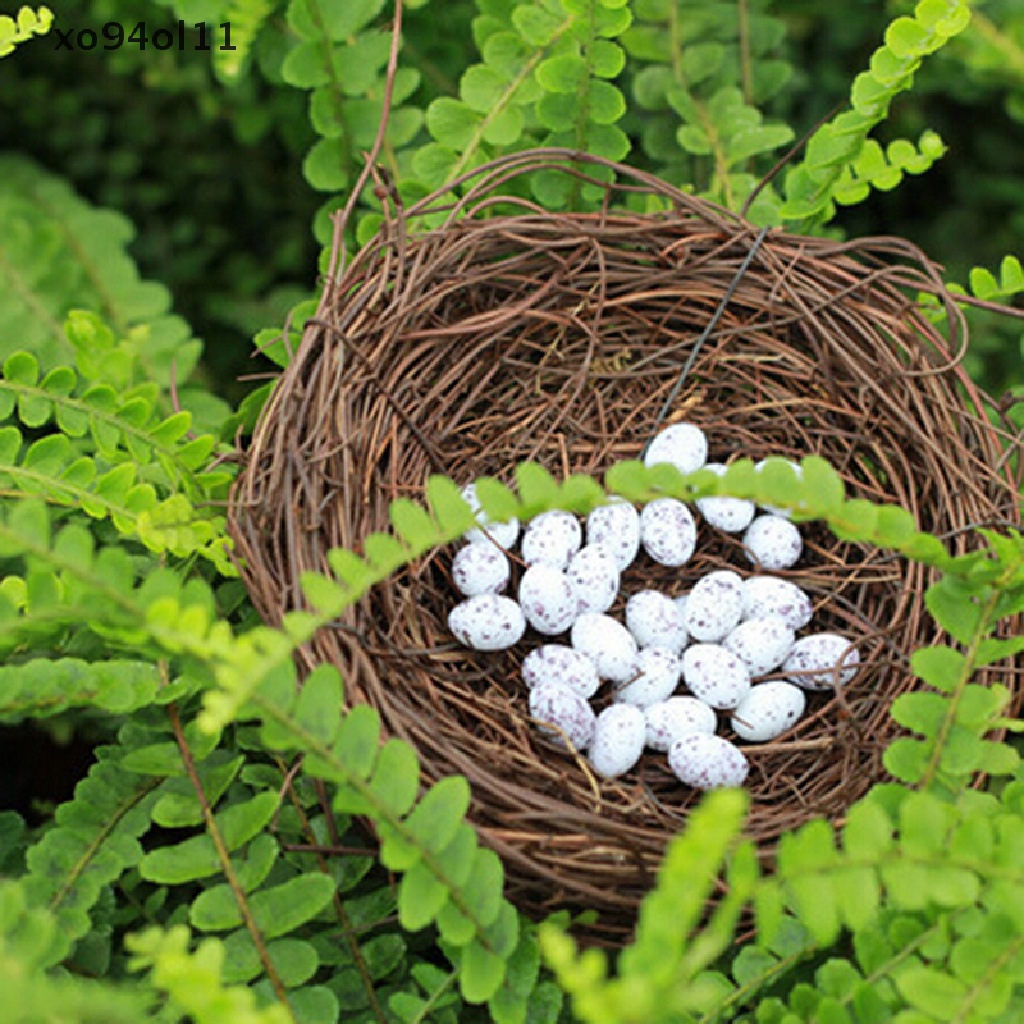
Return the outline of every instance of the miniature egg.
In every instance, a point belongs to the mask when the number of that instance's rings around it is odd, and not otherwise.
[[[575,591],[564,573],[552,565],[540,562],[530,566],[522,576],[518,590],[519,601],[527,621],[537,631],[547,635],[559,634],[569,629],[577,617],[578,601]]]
[[[582,542],[582,527],[574,515],[564,511],[556,510],[540,514],[527,524],[521,543],[521,550],[524,561],[528,564],[544,562],[563,570],[567,567],[572,556],[580,550]]]
[[[594,661],[600,678],[623,684],[630,680],[636,672],[638,651],[634,638],[623,625],[605,614],[593,613],[584,613],[578,616],[572,627],[571,640],[573,648],[588,656]]]
[[[739,657],[746,665],[752,677],[762,676],[777,669],[785,660],[795,644],[795,632],[780,617],[756,618],[742,622],[726,636],[722,643],[723,647]]]
[[[637,675],[629,682],[617,689],[614,696],[616,702],[629,704],[642,708],[665,700],[672,695],[679,684],[682,666],[679,658],[675,651],[665,647],[653,646],[640,651],[637,658]]]
[[[645,550],[654,561],[666,566],[679,566],[687,562],[692,556],[696,547],[697,533],[696,524],[690,511],[684,503],[670,498],[660,498],[647,504],[641,514],[641,542]]]
[[[522,676],[529,689],[548,683],[556,683],[566,686],[586,699],[593,697],[601,684],[594,662],[584,654],[570,647],[556,644],[546,644],[531,651],[524,659],[521,668]]]
[[[650,749],[662,752],[668,751],[675,741],[688,734],[695,732],[714,734],[718,723],[715,712],[705,703],[691,696],[672,696],[643,708],[646,724],[646,744]]]
[[[470,543],[455,554],[452,564],[452,579],[457,589],[465,596],[474,596],[487,593],[497,593],[505,589],[508,583],[510,570],[508,558],[501,549],[488,541]]]
[[[797,562],[802,552],[803,542],[798,528],[787,519],[776,515],[767,514],[759,516],[753,520],[743,536],[742,540],[748,559],[766,570],[777,570],[789,568]]]
[[[806,593],[792,582],[771,576],[753,576],[743,582],[744,620],[777,616],[794,630],[802,629],[811,620],[813,612],[812,602]]]
[[[701,642],[719,642],[740,623],[743,609],[743,596],[742,581],[738,574],[728,570],[719,570],[707,574],[698,581],[688,596],[685,611],[684,624],[691,638]]]
[[[732,728],[740,738],[753,742],[765,742],[775,739],[796,723],[804,712],[806,701],[804,693],[799,687],[780,681],[769,681],[752,687],[746,698],[736,707],[731,716]]]
[[[738,656],[717,645],[700,643],[687,648],[682,654],[683,676],[687,686],[696,697],[717,710],[729,710],[735,708],[746,696],[751,688],[750,675],[746,666]]]
[[[605,612],[611,607],[618,593],[620,581],[620,572],[608,548],[603,542],[589,544],[573,555],[565,574],[577,597],[579,612]]]
[[[587,519],[587,544],[604,544],[611,554],[619,571],[624,571],[634,560],[639,550],[641,530],[640,523],[640,514],[630,502],[618,496],[611,496],[608,504],[599,507],[591,511]]]
[[[496,651],[510,648],[521,639],[525,631],[526,621],[520,605],[510,598],[492,594],[483,594],[469,598],[452,609],[448,617],[449,628],[459,641],[467,646],[480,651]]]
[[[814,690],[833,690],[836,677],[836,668],[842,664],[839,674],[839,682],[844,685],[854,679],[860,660],[859,652],[846,637],[832,633],[821,633],[805,636],[796,641],[790,654],[782,665],[781,672],[790,673],[789,681],[805,689]]]
[[[648,447],[644,456],[644,462],[647,467],[666,462],[673,465],[682,473],[691,473],[702,467],[707,459],[708,447],[706,437],[701,429],[691,423],[679,423],[665,428],[655,436]]]
[[[756,507],[752,501],[745,499],[721,496],[697,499],[696,504],[706,522],[710,525],[725,532],[741,532],[747,528],[755,515]],[[726,466],[718,463],[709,463],[702,468],[713,471],[716,475],[721,476],[726,472]]]
[[[639,708],[626,704],[613,704],[603,710],[597,717],[588,755],[595,772],[605,778],[611,778],[620,775],[629,770],[638,762],[643,751],[646,737],[646,724],[643,712]]]
[[[463,537],[471,543],[490,543],[504,549],[509,549],[513,547],[519,535],[520,524],[518,519],[514,518],[504,522],[495,522],[483,513],[480,502],[476,495],[475,485],[471,483],[462,489],[461,496],[470,506],[480,526],[467,532]]]
[[[531,717],[539,722],[546,723],[556,728],[545,728],[541,725],[541,731],[552,738],[560,746],[566,746],[566,738],[575,750],[581,751],[590,745],[594,735],[595,713],[586,699],[566,686],[553,682],[539,684],[530,691],[529,708]]]
[[[677,605],[669,596],[653,590],[643,590],[634,594],[628,599],[625,609],[626,625],[640,647],[662,646],[677,652],[681,651],[687,642],[687,634],[683,618]]]
[[[792,516],[792,510],[785,508],[778,507],[768,504],[760,506],[765,512],[788,519]],[[802,477],[802,466],[798,463],[789,459],[781,460],[789,464],[793,469],[798,479]],[[762,459],[755,464],[755,471],[760,472],[768,460]]]
[[[669,751],[668,759],[671,769],[683,783],[701,789],[709,789],[727,787],[737,787],[743,784],[749,771],[749,763],[741,751],[733,744],[721,737],[695,731],[682,737],[673,744]]]

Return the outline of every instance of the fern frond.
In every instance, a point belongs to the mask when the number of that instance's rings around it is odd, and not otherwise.
[[[803,161],[788,171],[785,184],[786,199],[780,214],[785,220],[798,222],[806,230],[825,223],[834,215],[838,189],[844,189],[845,201],[853,201],[855,193],[850,191],[851,173],[862,159],[870,132],[887,117],[890,105],[895,96],[911,87],[915,73],[925,58],[938,50],[967,27],[971,16],[970,4],[963,0],[920,0],[911,16],[899,16],[886,30],[884,44],[872,56],[869,68],[856,77],[851,90],[851,110],[840,114],[817,130],[808,143]],[[941,144],[936,137],[928,142],[928,151],[912,158],[913,164],[937,151]]]
[[[198,1024],[295,1024],[296,1018],[280,1003],[260,1007],[254,991],[244,986],[228,986],[223,982],[225,953],[223,942],[212,938],[204,939],[194,951],[189,951],[189,931],[183,924],[165,930],[153,928],[129,936],[126,943],[131,956],[129,968],[135,971],[149,970],[151,984],[167,996],[174,1013],[172,1020],[188,1020]]]
[[[219,46],[215,46],[212,54],[213,68],[219,79],[230,85],[238,79],[245,62],[253,48],[258,33],[275,8],[275,0],[233,0],[224,13],[222,21],[230,25],[232,51]]]
[[[0,16],[0,58],[9,55],[18,44],[23,43],[36,35],[44,35],[49,31],[53,20],[53,14],[46,6],[40,6],[36,12],[26,5],[19,9],[16,20],[6,15]]]

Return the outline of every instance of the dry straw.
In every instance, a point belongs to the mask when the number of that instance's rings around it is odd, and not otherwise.
[[[450,191],[390,212],[380,232],[325,289],[319,308],[267,405],[234,493],[231,523],[251,597],[268,623],[301,604],[298,581],[303,570],[328,571],[326,552],[387,528],[389,501],[421,495],[428,474],[441,472],[463,484],[485,473],[509,482],[516,463],[535,459],[559,477],[576,471],[599,476],[618,459],[637,458],[694,347],[758,236],[740,217],[630,168],[565,151],[542,150],[505,157],[466,177],[460,199]],[[1017,520],[1018,487],[997,420],[958,362],[967,340],[963,317],[942,286],[939,270],[905,239],[875,238],[850,243],[771,232],[765,237],[696,357],[667,419],[703,426],[715,458],[822,455],[838,469],[852,494],[908,508],[924,528],[963,548],[973,525]],[[348,701],[375,705],[388,731],[415,744],[429,780],[460,772],[473,784],[472,821],[506,864],[510,897],[534,915],[560,907],[601,911],[591,937],[617,942],[627,933],[665,847],[699,797],[673,779],[662,755],[646,754],[637,769],[612,782],[597,781],[582,760],[558,751],[530,722],[519,663],[543,639],[532,634],[512,651],[483,654],[460,648],[445,624],[457,596],[450,579],[451,549],[437,551],[385,582],[299,654],[304,669],[326,660],[342,669]],[[893,698],[913,685],[906,656],[938,635],[920,600],[928,578],[921,568],[868,547],[839,542],[821,526],[808,526],[805,557],[788,575],[811,593],[817,626],[857,639],[865,667],[842,693],[811,696],[807,717],[780,741],[748,748],[752,810],[747,828],[768,858],[776,838],[817,814],[836,819],[882,775],[881,752],[895,731],[887,713]],[[681,569],[660,568],[642,556],[624,577],[623,593],[651,586],[680,594],[710,568],[750,570],[737,539],[704,526],[695,559]],[[525,198],[524,174],[544,169],[606,196],[601,213],[549,213]],[[945,303],[949,338],[922,316],[914,301],[925,290]]]

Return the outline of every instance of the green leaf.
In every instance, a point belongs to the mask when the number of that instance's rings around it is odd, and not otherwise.
[[[440,97],[431,102],[427,109],[426,120],[428,129],[433,137],[444,146],[459,152],[464,151],[469,147],[478,129],[482,116],[464,103],[448,97]]]
[[[347,712],[342,720],[340,730],[334,743],[333,752],[342,763],[349,774],[359,779],[367,779],[373,770],[379,750],[380,730],[380,717],[376,709],[368,705],[357,705]]]
[[[947,693],[953,693],[963,677],[966,663],[964,655],[946,646],[934,646],[917,649],[911,656],[910,663],[911,669],[916,676],[937,689]]]
[[[505,973],[505,961],[487,950],[481,943],[474,941],[462,948],[460,962],[459,984],[464,999],[471,1004],[484,1003],[498,991]]]
[[[333,666],[319,665],[308,675],[299,692],[293,711],[297,725],[302,728],[309,738],[308,742],[329,745],[333,742],[340,724],[342,701],[342,688],[339,674]]]
[[[915,963],[896,973],[894,979],[898,990],[910,1005],[941,1020],[952,1020],[969,993],[967,986],[961,981],[938,969]]]
[[[259,890],[251,896],[251,909],[258,926],[266,938],[275,938],[293,931],[318,914],[329,904],[335,891],[335,883],[328,875],[317,872],[310,872],[270,889]]]
[[[572,53],[565,53],[543,60],[536,69],[536,79],[545,90],[558,93],[577,93],[589,79],[589,70],[586,62],[582,56]]]
[[[450,776],[439,781],[430,788],[407,820],[407,826],[414,836],[426,849],[435,854],[440,852],[451,842],[469,807],[470,797],[469,785],[463,776]]]
[[[433,921],[448,899],[449,894],[446,885],[436,875],[433,868],[429,866],[423,861],[418,861],[404,875],[399,886],[399,898],[398,903],[399,915],[402,927],[410,931],[417,931],[425,927]]]
[[[532,46],[539,48],[548,45],[564,25],[556,15],[534,4],[524,4],[515,8],[512,13],[512,23],[525,41]]]
[[[433,475],[428,479],[426,489],[427,499],[433,516],[446,536],[456,536],[467,531],[477,525],[472,510],[468,504],[462,497],[459,487],[447,477],[440,475]]]
[[[348,185],[347,155],[344,141],[339,138],[320,138],[312,147],[303,162],[303,173],[306,179],[313,188],[322,191],[335,192],[343,189]]]
[[[960,581],[950,575],[946,575],[925,592],[925,602],[929,611],[943,629],[961,643],[969,643],[975,635],[981,620],[981,607],[976,603],[974,593]]]
[[[885,34],[885,43],[897,56],[903,58],[919,56],[926,52],[930,43],[929,34],[917,21],[909,17],[900,17],[890,24]]]
[[[419,763],[415,752],[409,744],[393,737],[381,748],[373,776],[370,781],[372,791],[386,812],[400,818],[408,813],[414,805],[419,785]]]
[[[521,463],[516,468],[515,475],[522,505],[532,512],[544,511],[557,501],[559,490],[558,485],[548,470],[536,463]]]
[[[213,840],[207,835],[193,837],[171,846],[151,851],[145,855],[139,866],[139,872],[144,879],[160,884],[176,885],[204,878],[219,872],[221,865]]]
[[[378,573],[388,574],[405,565],[410,559],[410,554],[401,542],[391,535],[380,532],[374,532],[367,536],[364,542],[364,551],[367,560]]]

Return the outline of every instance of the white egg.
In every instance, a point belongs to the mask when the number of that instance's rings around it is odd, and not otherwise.
[[[510,598],[492,594],[472,596],[451,610],[448,617],[449,627],[458,640],[467,646],[480,651],[496,651],[510,648],[521,639],[525,631],[526,621],[520,605]]]
[[[641,542],[645,550],[654,561],[667,566],[679,566],[685,564],[692,556],[696,547],[697,529],[691,512],[684,503],[670,498],[660,498],[647,504],[641,514]]]
[[[646,466],[664,463],[672,464],[682,473],[691,473],[702,467],[707,459],[708,447],[706,436],[701,429],[691,423],[680,423],[668,427],[659,432],[650,443],[644,456],[644,462]]]
[[[741,539],[749,560],[757,564],[763,569],[771,571],[789,568],[799,560],[803,546],[801,535],[797,527],[787,519],[776,515],[768,514],[755,517]]]
[[[601,684],[594,662],[584,654],[570,647],[556,644],[546,644],[531,651],[524,659],[521,670],[524,681],[529,689],[548,683],[556,683],[566,686],[586,699],[593,697]]]
[[[629,704],[642,708],[664,701],[671,696],[679,684],[682,668],[680,660],[676,652],[668,648],[654,646],[640,651],[637,660],[637,675],[630,681],[616,690],[614,696],[616,702]]]
[[[620,581],[620,572],[606,545],[602,542],[589,544],[578,551],[570,560],[566,575],[577,597],[579,612],[605,612],[611,607],[618,593]]]
[[[552,737],[557,744],[564,747],[566,738],[575,750],[581,751],[588,747],[593,739],[596,716],[588,701],[579,694],[559,683],[549,682],[534,687],[530,692],[529,702],[530,716],[540,723],[547,723],[556,728],[545,728],[541,725],[541,731]]]
[[[792,510],[767,504],[760,506],[765,512],[785,518],[790,518],[792,514]],[[792,460],[786,459],[781,459],[792,467],[798,480],[802,477],[802,466],[798,463]],[[760,472],[768,460],[762,459],[755,464],[755,471]]]
[[[680,612],[683,618],[684,626],[685,628],[686,614],[686,609],[689,597],[688,592],[674,597],[673,600]]]
[[[696,697],[718,710],[729,710],[734,708],[748,695],[751,685],[749,670],[741,659],[721,646],[701,643],[687,648],[682,654],[683,676],[687,686]]]
[[[653,750],[664,752],[669,750],[675,741],[688,734],[695,732],[714,734],[717,726],[717,720],[714,710],[693,696],[670,696],[666,700],[644,707],[646,726],[646,745]]]
[[[682,737],[673,744],[669,751],[668,758],[671,769],[681,781],[688,785],[705,790],[726,787],[737,787],[743,784],[749,771],[749,763],[741,751],[733,744],[721,737],[699,732],[695,732]]]
[[[603,710],[597,717],[588,755],[595,772],[605,778],[616,777],[631,769],[639,760],[644,748],[646,733],[646,723],[643,713],[639,708],[626,704],[613,704]]]
[[[813,607],[809,596],[794,583],[773,576],[753,576],[743,582],[744,620],[774,616],[781,618],[794,630],[802,629],[812,619]]]
[[[623,572],[634,560],[639,550],[641,530],[640,523],[640,514],[632,504],[619,496],[611,496],[608,504],[595,508],[587,517],[587,544],[604,544],[610,551],[618,569]]]
[[[756,507],[752,501],[739,498],[713,496],[696,500],[696,504],[706,522],[710,525],[725,532],[741,532],[747,528],[755,515]],[[725,473],[727,466],[717,463],[709,463],[702,468],[713,471],[716,475],[721,476]]]
[[[474,596],[487,593],[497,593],[505,589],[509,581],[510,569],[508,558],[501,549],[489,542],[472,542],[456,552],[452,564],[452,579],[457,589],[465,596]]]
[[[578,601],[575,591],[564,573],[552,565],[541,562],[530,566],[522,576],[518,591],[519,601],[528,622],[534,629],[546,635],[554,635],[567,631],[576,619],[578,610]]]
[[[742,622],[726,636],[722,643],[723,647],[741,658],[746,665],[752,677],[763,676],[779,667],[786,659],[795,644],[795,632],[779,617],[768,617],[759,619],[750,619]]]
[[[638,650],[634,639],[622,624],[605,614],[593,613],[580,614],[571,628],[571,641],[573,648],[585,654],[595,662],[599,677],[617,683],[624,683],[630,680],[636,672]]]
[[[684,621],[677,604],[665,594],[652,590],[643,590],[634,594],[628,599],[625,609],[626,625],[640,647],[662,646],[677,652],[682,650],[688,639]]]
[[[470,506],[480,526],[467,532],[464,536],[466,540],[472,543],[492,543],[503,549],[512,549],[518,537],[520,526],[519,519],[513,518],[504,522],[495,522],[485,515],[482,511],[480,502],[476,495],[475,484],[470,484],[462,489],[461,496]]]
[[[524,561],[528,564],[544,562],[564,570],[575,553],[580,550],[582,542],[582,527],[574,515],[564,511],[556,510],[540,514],[527,524],[522,540],[521,549]]]
[[[741,620],[743,608],[743,596],[742,581],[738,574],[728,570],[718,570],[707,574],[698,581],[689,594],[685,609],[684,623],[690,638],[704,643],[720,641],[738,625]]]
[[[839,682],[846,685],[855,677],[860,660],[859,652],[846,637],[831,632],[807,635],[797,640],[790,654],[782,666],[782,672],[789,674],[789,681],[805,689],[814,690],[833,690],[836,677],[836,669],[839,668]]]
[[[732,728],[740,738],[753,742],[765,742],[775,739],[796,723],[804,712],[806,701],[804,693],[800,688],[782,681],[769,681],[752,687],[746,698],[736,707],[731,716]]]

